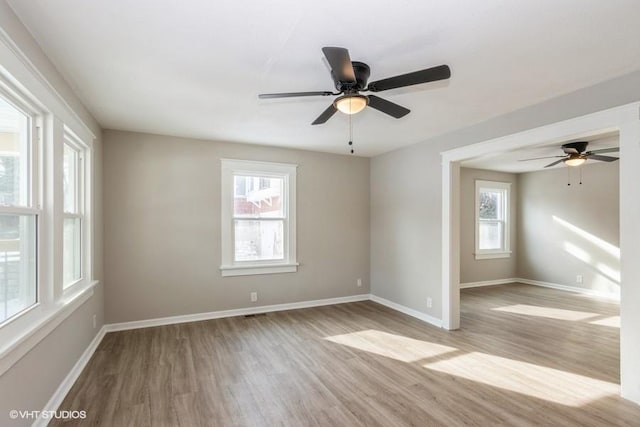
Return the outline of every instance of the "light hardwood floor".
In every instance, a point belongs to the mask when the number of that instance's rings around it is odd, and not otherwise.
[[[118,332],[108,334],[59,409],[86,410],[88,417],[81,425],[128,426],[269,426],[276,425],[299,426],[316,425],[339,426],[456,426],[460,425],[507,426],[569,426],[640,425],[640,407],[619,398],[619,330],[615,325],[619,310],[616,304],[555,290],[517,284],[462,290],[462,330],[446,332],[372,302],[362,302],[299,310]]]

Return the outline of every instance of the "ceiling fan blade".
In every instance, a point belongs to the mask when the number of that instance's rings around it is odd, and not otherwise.
[[[333,75],[337,81],[344,82],[355,83],[356,81],[355,75],[349,53],[347,49],[338,47],[323,47],[322,50],[331,68]]]
[[[283,93],[276,93],[260,94],[258,95],[259,99],[285,98],[292,97],[316,96],[330,96],[335,94],[329,91],[315,91],[313,92],[305,92]]]
[[[548,168],[556,165],[564,161],[564,157],[563,159],[558,160],[549,164],[544,167],[547,168]]]
[[[590,151],[589,154],[598,154],[602,153],[619,152],[621,148],[617,147],[613,147],[611,148],[601,149]]]
[[[450,68],[446,65],[441,65],[435,67],[393,77],[369,83],[367,90],[375,92],[414,85],[446,79],[450,78],[451,74]]]
[[[588,155],[588,159],[590,159],[607,162],[613,162],[617,160],[619,160],[619,158],[610,156],[605,156],[599,155],[595,154],[597,155]]]
[[[528,161],[544,159],[555,158],[564,158],[567,156],[547,156],[545,157],[531,158],[525,159],[521,159],[517,161]]]
[[[311,124],[314,125],[323,124],[337,112],[337,110],[333,104],[332,104]]]
[[[391,116],[395,118],[399,118],[403,117],[408,114],[410,110],[406,108],[394,103],[374,95],[368,95],[369,101],[368,106],[378,110]]]

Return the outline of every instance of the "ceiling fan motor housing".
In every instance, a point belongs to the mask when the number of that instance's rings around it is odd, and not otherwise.
[[[337,90],[341,92],[350,93],[354,93],[362,90],[366,87],[368,80],[370,76],[370,68],[367,64],[353,60],[352,65],[356,79],[356,83],[350,82],[343,82],[336,80],[334,75],[335,86]]]
[[[587,149],[588,143],[587,141],[577,141],[579,142],[574,142],[563,144],[562,147],[563,151],[568,154],[579,154],[583,153]]]

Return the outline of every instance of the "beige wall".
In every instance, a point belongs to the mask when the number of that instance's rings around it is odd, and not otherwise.
[[[572,169],[571,187],[567,185],[567,169],[563,168],[520,174],[520,188],[518,201],[520,216],[518,231],[519,236],[518,255],[518,275],[523,278],[589,289],[607,293],[618,293],[620,268],[619,244],[619,162],[586,164],[583,168],[583,184],[579,185],[578,170]],[[576,275],[583,275],[583,284],[576,282]]]
[[[471,168],[460,168],[460,284],[484,281],[512,278],[516,277],[517,258],[518,254],[516,243],[517,239],[517,230],[516,225],[518,221],[517,203],[518,187],[518,175]],[[484,180],[511,183],[510,200],[510,227],[509,231],[511,256],[507,258],[485,259],[475,260],[475,180]]]
[[[59,325],[51,334],[46,337],[0,377],[0,425],[31,425],[33,420],[8,420],[9,409],[39,410],[43,408],[92,340],[103,324],[104,301],[102,283],[95,288],[95,294]],[[93,205],[94,219],[94,278],[101,281],[103,272],[102,236],[101,149],[99,126],[39,47],[28,31],[23,26],[4,0],[0,0],[0,27],[63,98],[66,102],[98,138],[94,143],[94,153],[95,167],[93,179],[95,200]],[[92,316],[97,316],[97,328],[93,328]]]
[[[108,323],[119,322],[344,296],[369,292],[369,159],[259,146],[197,140],[118,131],[104,131],[104,139],[106,316]],[[297,253],[300,266],[297,273],[246,276],[221,278],[220,270],[220,158],[298,163],[297,190]],[[258,303],[250,303],[249,293],[258,292]],[[357,278],[363,278],[363,287],[356,287]]]
[[[438,287],[441,268],[441,195],[437,187],[441,173],[438,148],[420,144],[373,158],[371,166],[371,286],[373,294],[438,318],[440,317],[440,291]],[[433,307],[427,307],[427,300],[433,297]]]

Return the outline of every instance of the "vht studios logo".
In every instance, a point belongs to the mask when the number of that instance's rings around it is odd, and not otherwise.
[[[86,419],[86,411],[83,410],[79,411],[74,411],[64,410],[58,411],[46,410],[42,411],[38,410],[9,410],[9,415],[11,419],[39,419],[37,418],[46,419]]]

